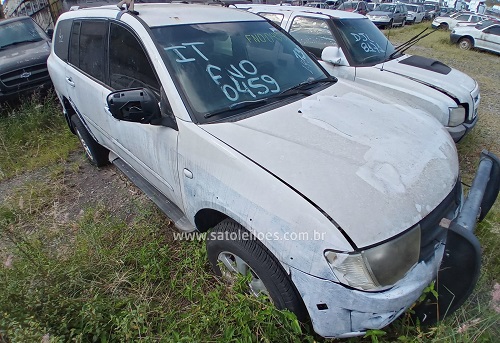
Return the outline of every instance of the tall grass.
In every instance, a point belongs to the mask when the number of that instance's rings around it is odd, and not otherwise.
[[[15,107],[2,109],[3,113],[0,117],[0,181],[14,175],[59,161],[65,160],[70,152],[76,148],[78,142],[69,131],[66,124],[56,97],[52,94],[42,98],[35,94]]]

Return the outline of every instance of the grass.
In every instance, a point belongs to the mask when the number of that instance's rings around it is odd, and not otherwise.
[[[66,160],[70,151],[74,150],[77,146],[78,142],[67,128],[62,112],[54,95],[50,94],[42,99],[37,94],[23,102],[17,107],[4,110],[4,114],[0,116],[0,181],[15,175],[60,161]]]
[[[299,325],[292,313],[278,311],[264,299],[257,299],[244,294],[240,285],[230,289],[210,272],[203,241],[175,241],[167,219],[148,201],[134,201],[127,217],[100,203],[86,208],[82,217],[70,222],[58,220],[54,205],[72,195],[73,190],[64,181],[61,175],[78,172],[78,165],[67,166],[67,156],[78,144],[67,128],[55,98],[49,97],[44,99],[33,99],[0,118],[0,180],[44,167],[50,170],[44,180],[34,180],[20,184],[0,206],[0,342],[131,342],[135,341],[196,342],[202,341],[223,342],[313,342],[316,338],[308,325]],[[483,265],[481,277],[473,294],[461,308],[438,326],[423,327],[413,324],[408,314],[382,330],[370,330],[364,338],[351,338],[349,342],[495,342],[500,334],[500,314],[493,310],[491,304],[494,285],[500,282],[500,205],[498,201],[487,218],[478,225],[477,232],[483,248]],[[486,148],[500,156],[500,131],[498,93],[500,74],[497,56],[475,51],[462,51],[449,42],[449,32],[437,31],[407,52],[436,58],[474,77],[481,86],[482,101],[478,126],[458,145],[463,180],[470,185],[480,149]],[[390,31],[393,42],[401,42],[413,36],[430,23],[424,23]]]

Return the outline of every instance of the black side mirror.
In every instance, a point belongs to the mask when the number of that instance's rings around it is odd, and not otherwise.
[[[136,122],[146,124],[150,124],[152,120],[156,119],[161,117],[158,102],[153,92],[146,88],[142,88],[138,89],[134,89],[117,91],[110,93],[107,97],[107,102],[109,110],[114,118],[125,121]]]
[[[53,38],[54,30],[50,28],[46,30],[46,32],[50,39],[51,39]]]

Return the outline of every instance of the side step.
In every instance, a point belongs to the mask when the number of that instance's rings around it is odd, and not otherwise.
[[[115,158],[111,162],[122,172],[139,188],[159,207],[161,211],[173,221],[175,226],[180,230],[186,232],[191,232],[196,230],[181,210],[172,202],[127,164],[119,158]]]

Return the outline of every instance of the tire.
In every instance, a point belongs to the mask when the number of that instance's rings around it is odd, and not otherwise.
[[[90,163],[98,167],[104,166],[109,163],[108,159],[109,151],[94,140],[94,139],[89,133],[80,120],[76,115],[71,116],[71,122],[83,148]]]
[[[206,244],[208,258],[214,272],[230,283],[234,282],[238,274],[247,276],[251,273],[251,280],[248,285],[249,293],[257,296],[261,294],[268,295],[278,310],[287,309],[294,313],[300,321],[306,321],[308,317],[306,308],[297,290],[279,262],[265,246],[240,225],[231,219],[225,219],[208,232]]]
[[[465,50],[469,50],[473,47],[473,43],[472,42],[469,38],[463,37],[458,41],[458,45],[460,49]]]
[[[401,26],[402,27],[404,27],[406,24],[406,19],[403,19]]]
[[[441,23],[439,27],[439,29],[444,30],[448,30],[449,26],[447,23]]]
[[[388,29],[389,29],[393,28],[393,20],[391,19],[389,23],[390,24],[387,24],[385,28]]]

